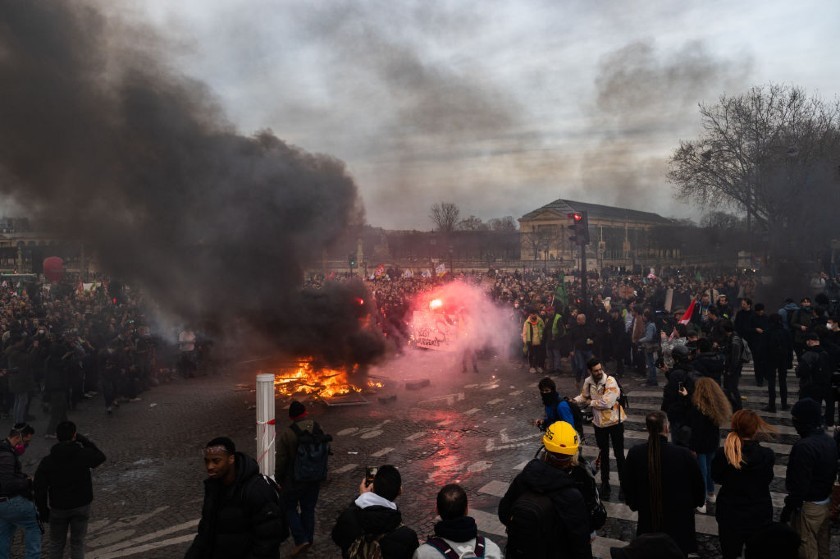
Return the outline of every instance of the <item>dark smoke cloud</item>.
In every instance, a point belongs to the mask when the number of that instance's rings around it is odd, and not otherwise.
[[[364,296],[361,285],[341,286],[321,294],[299,293],[303,263],[314,259],[350,225],[361,222],[362,212],[356,186],[341,162],[328,156],[310,154],[279,139],[270,130],[244,138],[227,122],[205,86],[168,69],[155,49],[158,39],[145,28],[131,28],[105,17],[85,2],[0,1],[0,190],[11,195],[45,229],[58,236],[81,239],[94,249],[104,270],[144,287],[162,307],[188,320],[212,318],[219,327],[236,320],[268,331],[278,343],[295,351],[314,353],[331,343],[330,361],[361,355],[372,360],[379,344],[359,332],[358,309],[345,300]]]
[[[629,44],[602,58],[595,81],[596,96],[588,111],[592,130],[600,131],[602,136],[597,148],[585,156],[582,168],[583,185],[582,194],[597,187],[599,196],[607,196],[606,204],[659,212],[671,205],[671,191],[666,182],[667,160],[657,145],[670,142],[677,147],[680,137],[695,134],[699,119],[698,102],[716,98],[725,91],[740,90],[749,84],[752,62],[749,57],[732,60],[718,59],[710,53],[702,42],[692,41],[673,53],[660,52],[652,41],[642,41]],[[658,198],[662,201],[662,207],[641,207],[644,203]]]

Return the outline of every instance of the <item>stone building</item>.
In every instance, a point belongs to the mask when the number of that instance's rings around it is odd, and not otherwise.
[[[682,247],[665,232],[678,225],[675,221],[654,213],[563,199],[558,199],[519,218],[520,227],[521,259],[551,263],[570,264],[580,257],[580,248],[569,238],[574,234],[570,228],[572,221],[570,214],[577,212],[587,212],[590,243],[587,247],[587,261],[599,267],[608,266],[634,267],[653,264],[665,259],[674,260],[681,258]]]

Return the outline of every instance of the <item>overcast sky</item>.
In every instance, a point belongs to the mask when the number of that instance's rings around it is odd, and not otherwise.
[[[361,192],[369,224],[394,229],[431,229],[430,208],[435,202],[454,202],[464,217],[474,215],[485,220],[509,215],[515,218],[559,198],[630,207],[676,217],[698,216],[700,212],[675,201],[665,177],[666,161],[681,140],[699,135],[697,104],[772,82],[801,86],[810,94],[833,100],[840,90],[837,54],[840,50],[840,2],[803,0],[673,2],[645,0],[402,1],[158,0],[101,2],[122,18],[145,23],[158,32],[172,67],[206,83],[236,129],[243,135],[270,128],[276,135],[311,152],[326,153],[345,161]]]

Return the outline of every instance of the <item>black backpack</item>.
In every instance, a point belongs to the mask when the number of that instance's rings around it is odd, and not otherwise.
[[[619,390],[619,396],[617,400],[620,405],[626,412],[629,408],[629,400],[621,384],[617,378],[613,377],[615,380]]]
[[[505,555],[510,559],[540,559],[549,557],[550,550],[554,553],[554,545],[549,542],[556,542],[556,528],[558,521],[558,515],[551,498],[547,495],[526,490],[514,503],[511,509],[511,517],[507,525],[507,532],[508,538]]]
[[[568,397],[564,397],[563,401],[567,403],[570,410],[572,414],[574,421],[573,425],[576,431],[583,437],[584,432],[583,429],[584,423],[583,414],[581,409],[578,403]]]
[[[312,432],[301,429],[296,423],[292,423],[291,428],[296,434],[298,443],[292,471],[294,481],[301,482],[313,482],[326,480],[327,474],[327,466],[328,458],[331,452],[329,442],[333,440],[331,435],[325,434],[316,422]]]

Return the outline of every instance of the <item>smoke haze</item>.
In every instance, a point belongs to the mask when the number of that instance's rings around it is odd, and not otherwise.
[[[382,344],[360,332],[358,318],[364,313],[349,301],[364,294],[362,285],[335,286],[319,294],[299,293],[303,264],[316,258],[349,225],[362,222],[363,214],[356,185],[339,159],[310,154],[265,131],[248,138],[237,134],[204,84],[173,72],[155,50],[166,45],[148,29],[105,17],[89,3],[1,0],[0,11],[0,187],[45,230],[59,237],[80,239],[96,252],[103,270],[143,287],[160,306],[187,320],[212,319],[217,327],[253,326],[293,351],[322,355],[326,344],[331,344],[328,360],[341,362],[357,356],[372,360]],[[332,322],[325,322],[323,312],[331,312]]]

